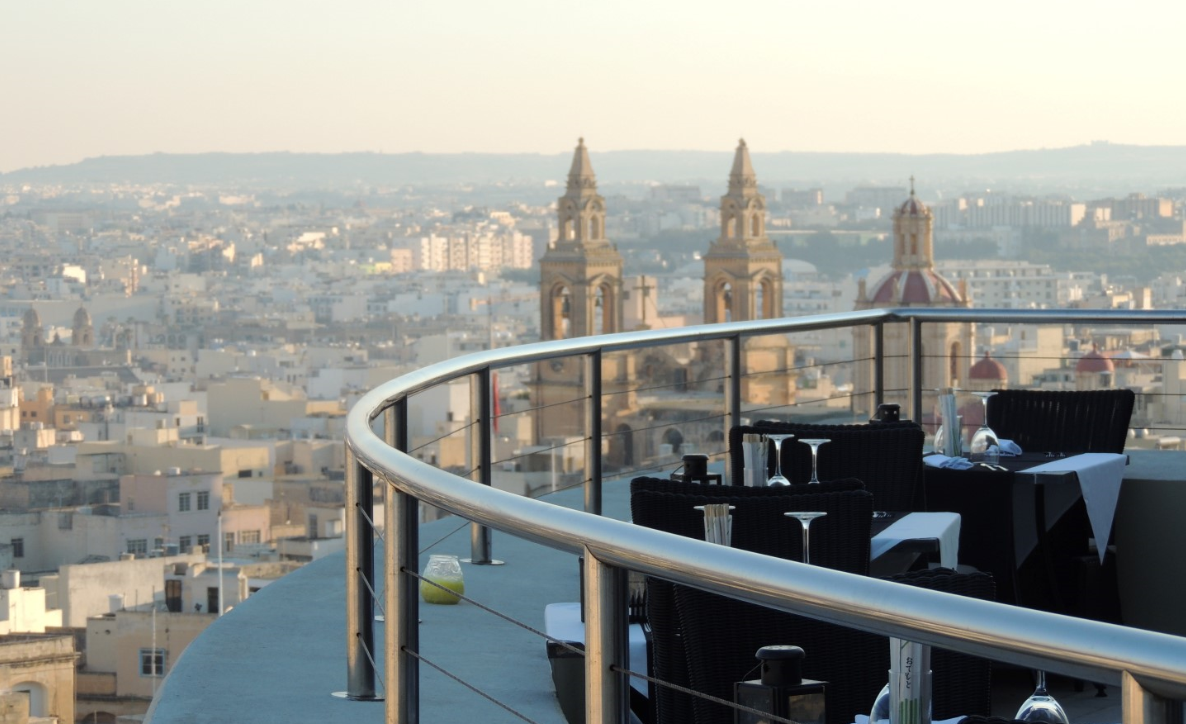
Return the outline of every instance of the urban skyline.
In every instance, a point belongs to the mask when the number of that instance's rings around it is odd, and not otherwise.
[[[11,142],[0,148],[0,172],[99,156],[207,152],[556,152],[582,133],[604,151],[627,149],[719,150],[741,135],[763,151],[842,151],[916,153],[971,153],[1079,145],[1097,140],[1142,145],[1186,145],[1180,122],[1185,103],[1176,89],[1176,32],[1186,12],[1180,5],[1146,0],[1116,12],[1108,7],[1005,3],[988,7],[919,2],[908,9],[866,2],[804,6],[762,1],[731,17],[709,3],[602,4],[596,11],[523,0],[508,7],[472,2],[400,7],[369,1],[333,9],[317,4],[211,2],[188,14],[140,0],[120,0],[105,4],[69,3],[69,12],[35,3],[9,5],[0,29],[0,61],[7,69],[3,129]]]

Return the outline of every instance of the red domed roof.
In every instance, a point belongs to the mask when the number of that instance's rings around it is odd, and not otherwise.
[[[953,285],[942,276],[930,269],[894,270],[878,283],[870,297],[870,301],[876,304],[945,305],[962,303],[962,299]]]
[[[1076,373],[1093,373],[1114,372],[1114,364],[1112,360],[1100,353],[1097,348],[1093,346],[1093,349],[1081,358],[1076,365]]]
[[[983,358],[976,362],[969,370],[969,378],[975,380],[981,380],[1004,381],[1007,379],[1007,373],[1005,367],[999,362],[991,358],[988,352],[986,351]]]

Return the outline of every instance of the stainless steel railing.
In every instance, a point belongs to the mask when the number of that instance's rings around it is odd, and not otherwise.
[[[378,387],[357,403],[347,420],[347,501],[351,529],[347,536],[347,692],[353,699],[375,698],[373,615],[374,566],[369,519],[373,478],[389,482],[385,519],[386,589],[385,685],[388,723],[418,722],[417,636],[418,591],[403,572],[417,570],[418,505],[421,500],[472,521],[473,562],[490,562],[489,527],[586,557],[586,720],[592,724],[626,721],[627,684],[625,679],[626,601],[625,570],[631,569],[771,607],[865,630],[1121,687],[1124,723],[1166,722],[1177,709],[1167,702],[1186,699],[1186,639],[971,599],[952,600],[943,594],[767,557],[692,540],[673,541],[665,534],[601,517],[601,355],[675,343],[723,340],[728,343],[725,428],[740,418],[742,344],[747,337],[869,325],[874,331],[875,403],[883,401],[883,325],[911,324],[911,407],[916,415],[922,403],[921,330],[924,323],[961,322],[1048,324],[1186,324],[1186,314],[1176,312],[894,309],[620,334],[550,342],[472,355],[431,366]],[[498,491],[489,485],[492,369],[574,355],[585,357],[586,402],[585,513]],[[479,483],[458,477],[408,456],[408,397],[443,382],[475,376]],[[372,422],[382,417],[386,440],[374,433]]]

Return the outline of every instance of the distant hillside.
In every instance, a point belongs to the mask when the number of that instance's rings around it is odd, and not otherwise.
[[[0,182],[76,183],[81,182],[179,183],[183,184],[238,183],[272,186],[324,187],[358,183],[384,185],[466,183],[534,182],[564,179],[571,156],[568,151],[556,154],[398,154],[354,153],[332,154],[282,153],[237,154],[221,153],[97,157],[70,165],[30,168],[0,174]],[[1038,187],[1082,186],[1137,188],[1186,185],[1186,147],[1131,146],[1101,143],[1075,147],[971,155],[933,154],[753,152],[753,162],[763,184],[852,182],[903,184],[911,173],[931,187],[941,183],[992,182]],[[594,152],[593,162],[600,180],[608,183],[651,180],[673,183],[704,180],[719,181],[729,167],[733,151],[622,151]]]

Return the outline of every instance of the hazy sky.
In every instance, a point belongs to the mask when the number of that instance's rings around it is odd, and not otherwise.
[[[1095,140],[1143,144],[1186,144],[1186,91],[1182,39],[1186,10],[1182,0],[933,2],[752,0],[738,3],[691,0],[594,0],[582,3],[547,0],[251,0],[0,0],[0,170],[78,161],[86,157],[161,152],[247,151],[522,152],[567,153],[582,134],[594,151],[633,149],[731,150],[742,135],[755,151],[977,152],[1075,145]]]

